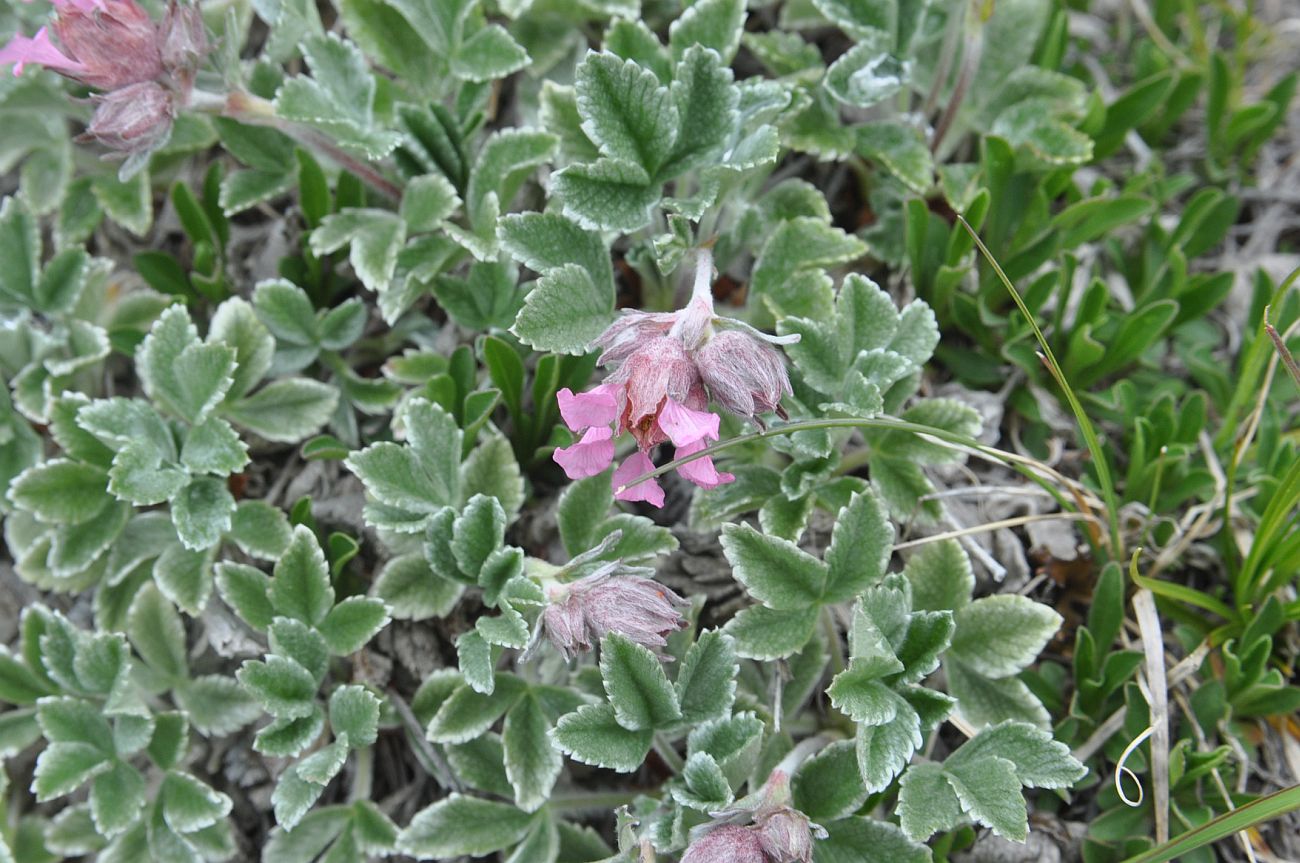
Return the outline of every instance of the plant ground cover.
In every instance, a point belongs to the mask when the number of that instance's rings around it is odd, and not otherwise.
[[[1167,0],[147,0],[33,0],[0,8],[0,192],[0,862],[495,860],[517,863],[867,863],[1300,860],[1300,438],[1300,170],[1296,12],[1283,0],[1236,4]]]

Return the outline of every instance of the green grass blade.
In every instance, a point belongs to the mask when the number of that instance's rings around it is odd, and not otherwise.
[[[1106,503],[1112,559],[1120,560],[1124,558],[1122,537],[1119,524],[1119,503],[1109,463],[1102,448],[1095,428],[1070,384],[1035,318],[999,264],[970,224],[959,214],[957,218],[990,264],[1017,306],[1030,325],[1046,360],[1047,367],[1063,392],[1074,415],[1095,468],[1103,499]]]
[[[1253,801],[1147,851],[1128,859],[1123,863],[1164,863],[1258,824],[1278,817],[1300,808],[1300,784]]]

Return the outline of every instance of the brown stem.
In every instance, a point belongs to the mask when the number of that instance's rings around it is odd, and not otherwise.
[[[1300,367],[1276,328],[1269,320],[1271,307],[1267,305],[1264,311],[1264,329],[1274,344],[1276,350],[1282,362],[1298,386],[1300,386]]]

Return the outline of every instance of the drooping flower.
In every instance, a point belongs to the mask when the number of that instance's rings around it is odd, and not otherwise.
[[[615,632],[658,653],[666,644],[666,636],[686,625],[681,612],[690,604],[673,591],[646,576],[653,570],[611,563],[572,583],[554,585],[548,588],[548,603],[541,615],[541,634],[567,659],[580,652],[588,651],[608,633]]]
[[[104,92],[92,98],[97,108],[82,139],[96,141],[110,149],[141,158],[167,141],[177,111],[188,104],[197,68],[209,48],[199,8],[172,1],[160,26],[136,0],[53,0],[56,15],[49,28],[42,27],[32,38],[16,34],[0,51],[0,65],[12,64],[15,76],[22,73],[27,64],[36,64]],[[58,44],[49,37],[52,30]]]
[[[797,342],[798,336],[770,337],[743,323],[715,315],[711,293],[712,257],[707,249],[699,254],[692,298],[684,309],[671,313],[626,312],[592,343],[603,350],[599,362],[613,370],[604,383],[587,392],[576,394],[566,388],[557,393],[561,414],[570,430],[582,437],[573,445],[555,450],[554,458],[573,480],[601,473],[613,460],[613,438],[625,431],[631,434],[639,449],[614,472],[613,485],[619,500],[644,500],[661,507],[664,490],[653,480],[632,485],[633,480],[654,469],[648,453],[658,444],[671,442],[677,458],[697,453],[719,438],[719,417],[707,410],[710,398],[728,411],[762,427],[761,414],[771,412],[787,417],[779,402],[791,391],[783,357],[773,345]],[[685,479],[707,489],[734,480],[733,475],[718,471],[710,458],[703,456],[677,469]],[[609,436],[597,430],[609,425]]]

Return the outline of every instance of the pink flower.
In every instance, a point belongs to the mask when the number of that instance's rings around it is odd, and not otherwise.
[[[611,429],[607,427],[590,427],[580,441],[566,448],[556,450],[553,456],[554,460],[563,467],[568,476],[575,479],[593,476],[603,472],[613,460],[614,448]]]
[[[660,443],[672,442],[677,458],[697,453],[719,438],[719,417],[707,410],[711,398],[725,409],[762,427],[758,414],[770,411],[787,418],[779,402],[791,389],[781,354],[767,342],[791,343],[799,337],[768,337],[746,324],[715,316],[711,292],[712,258],[708,250],[701,250],[692,299],[684,309],[673,313],[626,312],[592,344],[603,349],[599,362],[614,369],[603,384],[586,393],[575,394],[566,387],[557,394],[561,415],[572,432],[586,433],[576,445],[556,450],[554,457],[572,480],[596,474],[613,461],[612,439],[625,431],[631,434],[639,450],[617,469],[612,481],[619,500],[645,500],[661,507],[664,491],[652,480],[630,485],[638,477],[654,469],[648,453]],[[732,474],[719,472],[707,456],[679,467],[679,474],[696,485],[710,489],[735,480]],[[610,438],[592,436],[589,428],[610,425]]]
[[[16,34],[0,51],[0,65],[13,64],[15,75],[21,74],[28,63],[37,64],[105,92],[94,98],[98,108],[82,140],[94,140],[111,149],[143,157],[166,141],[177,111],[188,103],[198,65],[208,48],[200,11],[194,6],[171,2],[160,27],[136,0],[53,0],[56,16],[50,28],[42,28],[31,38]],[[58,39],[57,45],[50,39],[50,29]]]
[[[567,585],[557,585],[547,590],[551,601],[541,614],[541,632],[566,659],[588,650],[609,632],[616,632],[658,653],[666,644],[666,636],[686,625],[680,612],[690,604],[674,592],[651,579],[634,573],[651,571],[608,563],[591,575]]]
[[[700,863],[717,860],[735,860],[758,863],[812,863],[814,851],[814,838],[826,838],[827,832],[819,825],[813,824],[807,816],[791,807],[791,797],[788,774],[778,766],[759,790],[728,807],[711,813],[716,819],[691,831],[694,837],[681,863]],[[726,857],[727,853],[742,853],[752,856]]]
[[[83,69],[71,76],[89,85],[104,90],[112,90],[132,84],[155,80],[163,74],[159,29],[140,5],[133,0],[99,0],[95,3],[70,0],[59,0],[55,3],[57,14],[53,28],[65,53],[82,65]]]

